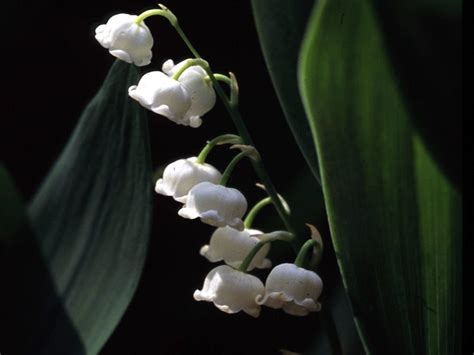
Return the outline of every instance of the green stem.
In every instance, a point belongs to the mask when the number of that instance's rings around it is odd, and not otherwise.
[[[154,9],[148,10],[144,12],[137,17],[135,21],[135,24],[140,25],[143,21],[149,17],[154,16],[161,16],[167,18],[174,28],[177,24],[177,20],[175,15],[170,11],[162,8],[163,9]]]
[[[181,75],[182,75],[184,71],[190,67],[195,66],[199,66],[206,70],[208,70],[209,66],[209,64],[204,60],[200,58],[197,58],[193,59],[188,59],[184,65],[182,65],[180,69],[174,74],[173,73],[172,79],[177,80],[178,80]]]
[[[262,208],[272,203],[272,201],[270,197],[266,197],[257,203],[250,211],[247,215],[244,221],[245,228],[250,229],[254,220],[256,216]]]
[[[235,167],[239,161],[243,158],[247,156],[247,152],[241,152],[235,156],[231,161],[226,168],[223,173],[220,181],[219,184],[225,187]]]
[[[251,137],[239,112],[235,106],[231,104],[223,89],[211,70],[208,67],[207,72],[217,93],[231,117],[240,137],[245,145],[255,146]],[[286,212],[281,201],[278,197],[277,192],[261,159],[257,161],[252,160],[253,167],[267,191],[277,211],[287,230],[293,233],[296,232],[289,220],[289,216]],[[179,25],[178,23],[173,25],[176,30],[188,48],[197,59],[201,57]],[[293,245],[294,250],[297,250],[299,244],[295,239],[292,245]]]
[[[282,241],[291,242],[295,235],[286,231],[276,231],[271,233],[261,235],[259,242],[255,245],[242,262],[238,270],[242,272],[246,272],[250,265],[253,259],[258,252],[265,244],[279,240]]]
[[[231,78],[225,75],[216,73],[214,76],[216,79],[217,80],[225,83],[230,86],[231,84]],[[204,79],[209,80],[211,79],[210,76],[208,76]]]
[[[265,187],[268,194],[272,201],[279,216],[283,222],[287,230],[293,233],[295,231],[290,222],[289,217],[286,212],[274,186],[261,159],[257,160],[258,161],[252,160],[253,167]],[[224,105],[232,119],[241,139],[246,145],[255,146],[238,110],[230,105],[221,86],[213,76],[214,75],[210,75],[217,93],[221,99]],[[297,243],[293,243],[294,250],[297,250]]]
[[[178,23],[177,23],[174,25],[173,26],[179,35],[185,43],[188,48],[196,58],[201,58],[201,57],[197,51],[191,43],[186,35],[182,30]]]
[[[310,249],[318,245],[317,241],[313,240],[314,239],[309,239],[304,243],[299,252],[294,262],[295,265],[299,267],[303,267],[306,257],[307,254]]]
[[[239,96],[239,89],[237,80],[235,75],[231,72],[230,75],[231,82],[230,83],[230,90],[231,88],[229,104],[231,108],[237,109]]]
[[[198,155],[196,163],[200,164],[204,164],[205,160],[210,152],[216,145],[221,144],[237,144],[241,143],[241,139],[239,136],[232,134],[225,134],[217,137],[208,142]]]

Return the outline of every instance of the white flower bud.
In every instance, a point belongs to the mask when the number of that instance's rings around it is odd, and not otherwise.
[[[184,203],[188,193],[191,188],[199,183],[206,181],[214,183],[218,183],[221,178],[221,173],[214,167],[208,163],[200,164],[196,163],[197,157],[189,157],[191,158],[177,160],[166,167],[163,174],[163,178],[159,179],[156,184],[155,189],[157,193],[167,196],[172,196],[177,201]]]
[[[247,201],[241,192],[236,189],[223,186],[207,182],[203,182],[194,186],[188,193],[185,204],[177,213],[184,218],[194,219],[199,217],[203,222],[216,227],[223,227],[227,225],[238,230],[243,230],[244,226],[242,218],[247,209]]]
[[[134,23],[138,16],[121,13],[113,16],[104,24],[98,26],[95,31],[95,37],[100,44],[105,48],[107,48],[112,55],[128,63],[132,63],[138,66],[144,66],[150,64],[152,55],[153,38],[149,29],[143,21],[139,24]]]
[[[227,226],[222,228],[217,228],[212,235],[210,241],[209,245],[205,245],[200,249],[200,254],[205,257],[211,262],[217,262],[222,260],[227,264],[235,268],[239,267],[244,259],[259,241],[259,236],[264,232],[253,229],[245,229],[241,232]],[[247,271],[257,268],[267,268],[271,267],[271,261],[266,257],[270,249],[270,243],[266,243],[257,253],[252,260]]]
[[[183,84],[183,85],[191,96],[191,105],[186,113],[185,117],[192,121],[200,120],[200,117],[209,111],[214,107],[216,100],[216,95],[211,80],[204,80],[208,76],[205,70],[199,66],[192,66],[188,68],[179,76],[178,81]],[[175,65],[173,61],[170,59],[163,64],[162,71],[171,76],[184,66],[188,60],[185,60]]]
[[[256,302],[256,297],[261,297],[264,292],[264,285],[257,277],[234,269],[226,265],[221,265],[210,271],[204,282],[203,289],[194,291],[194,300],[201,301],[213,302],[217,308],[224,312],[232,314],[242,311],[254,317],[258,317],[260,313],[260,306]]]
[[[164,116],[178,124],[189,125],[193,127],[197,127],[194,122],[184,118],[185,114],[191,105],[191,100],[190,96],[182,84],[159,71],[154,71],[146,74],[142,77],[137,85],[129,87],[129,96],[136,100],[144,107],[156,113]]]
[[[291,263],[285,263],[277,266],[271,271],[267,278],[265,288],[265,297],[259,296],[256,303],[265,305],[272,308],[282,308],[286,313],[297,316],[305,316],[310,312],[319,311],[321,306],[318,300],[322,292],[323,284],[319,276],[314,272],[297,266]]]

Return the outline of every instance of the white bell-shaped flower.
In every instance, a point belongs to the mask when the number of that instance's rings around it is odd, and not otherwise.
[[[199,217],[203,222],[216,227],[223,227],[227,225],[238,230],[243,230],[244,226],[242,218],[247,209],[247,202],[243,194],[236,189],[227,187],[209,182],[203,182],[194,186],[188,193],[185,204],[177,213],[184,218],[194,219]]]
[[[264,232],[253,229],[245,229],[241,231],[226,226],[222,228],[217,228],[212,235],[210,241],[209,245],[205,245],[200,249],[200,254],[205,257],[211,262],[218,262],[223,260],[225,263],[235,268],[239,267],[244,259],[259,241],[259,236]],[[267,268],[271,267],[271,261],[266,258],[270,249],[270,243],[267,243],[261,248],[251,261],[247,271],[257,268]]]
[[[167,196],[172,196],[177,201],[184,203],[188,193],[191,188],[199,183],[206,181],[214,183],[218,183],[221,178],[221,173],[214,167],[208,163],[199,164],[196,157],[189,157],[191,158],[177,160],[166,167],[163,174],[163,178],[159,179],[156,184],[155,189],[157,193]]]
[[[179,76],[178,81],[183,84],[183,85],[191,96],[191,105],[186,113],[185,117],[191,121],[201,121],[200,117],[209,111],[214,107],[216,100],[216,95],[211,81],[204,79],[208,76],[205,70],[199,66],[192,66],[188,68]],[[188,60],[185,60],[175,65],[174,64],[173,60],[169,59],[162,65],[162,71],[171,76],[180,70],[186,64]]]
[[[156,113],[164,116],[178,124],[195,127],[199,126],[201,122],[194,122],[184,116],[191,105],[191,98],[187,91],[181,83],[171,78],[162,72],[158,71],[154,71],[146,74],[141,78],[138,84],[129,88],[129,96],[136,100],[144,107]]]
[[[265,288],[265,296],[258,296],[257,303],[261,305],[265,305],[272,308],[282,308],[286,313],[297,316],[304,316],[311,312],[318,311],[321,309],[321,305],[318,301],[323,289],[323,283],[319,276],[314,272],[297,266],[291,263],[285,263],[277,266],[271,271],[267,278]]]
[[[264,292],[264,285],[257,277],[234,269],[226,265],[221,265],[210,271],[205,280],[202,290],[196,290],[194,293],[194,300],[201,301],[213,302],[217,308],[224,312],[232,314],[242,311],[254,317],[258,317],[260,313],[260,306],[256,302],[257,297],[261,297]]]
[[[95,31],[95,37],[100,44],[105,48],[107,48],[112,55],[128,63],[132,63],[138,66],[144,66],[150,64],[152,55],[153,38],[149,29],[143,21],[139,24],[134,23],[138,16],[121,13],[113,16],[104,24],[98,26]]]

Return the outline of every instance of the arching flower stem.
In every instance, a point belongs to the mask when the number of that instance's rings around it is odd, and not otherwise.
[[[178,80],[182,73],[187,69],[192,66],[199,66],[203,68],[206,72],[209,70],[209,66],[208,62],[200,58],[193,58],[195,59],[190,59],[186,61],[186,62],[172,77],[172,79],[177,80]]]
[[[219,183],[219,185],[226,186],[227,183],[235,167],[240,160],[247,156],[247,153],[243,151],[238,154],[233,158],[224,171],[222,175],[222,177]]]
[[[294,262],[295,265],[299,267],[304,267],[304,262],[305,264],[306,257],[310,249],[314,248],[313,247],[318,249],[318,251],[322,249],[320,245],[317,241],[313,239],[309,239],[304,243],[299,252]]]
[[[214,76],[216,79],[217,80],[223,82],[228,85],[231,86],[231,78],[223,74],[221,74],[215,73]],[[206,76],[205,79],[210,81],[211,80],[210,76]]]
[[[257,160],[252,160],[253,167],[259,177],[274,205],[277,212],[284,224],[286,229],[294,234],[295,229],[291,225],[289,217],[279,197],[271,179],[261,159]],[[215,78],[211,71],[209,69],[208,73],[212,81],[216,91],[233,121],[239,135],[244,143],[245,145],[254,146],[253,140],[252,140],[250,135],[237,107],[232,105],[224,92],[219,82]],[[294,250],[298,250],[298,246],[299,244],[297,240],[293,240],[293,246]]]
[[[286,231],[275,231],[270,233],[261,235],[260,240],[254,247],[247,255],[241,264],[238,270],[242,272],[246,272],[254,257],[265,244],[273,242],[278,240],[282,241],[291,242],[294,238],[294,234],[290,233]]]
[[[196,163],[200,164],[204,163],[208,155],[211,151],[216,145],[225,144],[241,144],[242,142],[241,138],[239,136],[232,134],[225,134],[216,137],[210,141],[207,142],[206,146],[202,149],[197,158],[197,159]]]
[[[143,21],[149,17],[154,16],[161,16],[167,18],[174,28],[177,24],[177,19],[176,17],[171,11],[162,9],[153,9],[145,11],[141,14],[135,19],[135,24],[140,25]]]
[[[262,208],[272,203],[272,199],[270,197],[266,197],[258,202],[249,212],[246,217],[244,221],[245,228],[250,229],[251,229],[253,221]]]

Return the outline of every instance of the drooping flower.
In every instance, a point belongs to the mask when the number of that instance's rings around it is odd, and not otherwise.
[[[241,231],[226,226],[222,228],[217,228],[212,235],[210,241],[209,245],[205,245],[200,249],[200,254],[205,257],[211,262],[217,262],[222,260],[227,264],[235,268],[239,267],[244,259],[259,241],[259,236],[264,232],[253,229],[245,229]],[[247,271],[257,268],[267,268],[271,267],[271,261],[266,257],[270,249],[270,243],[266,243],[257,253],[252,260]]]
[[[323,289],[323,283],[319,276],[314,272],[297,266],[291,263],[285,263],[277,266],[271,271],[267,278],[265,286],[265,295],[257,297],[257,303],[261,305],[265,305],[272,308],[282,308],[286,313],[297,316],[304,316],[311,312],[320,311],[321,305],[318,301]]]
[[[260,313],[260,306],[256,302],[257,297],[261,297],[264,292],[264,285],[257,277],[234,269],[226,265],[222,265],[211,270],[205,279],[202,290],[196,290],[194,293],[194,300],[201,301],[213,302],[217,308],[224,312],[232,314],[242,311],[254,317],[258,317]]]
[[[138,84],[129,88],[129,95],[144,107],[156,113],[164,116],[178,124],[185,125],[189,125],[193,127],[198,127],[201,122],[195,122],[185,118],[185,114],[191,105],[191,98],[187,91],[182,84],[159,71],[154,71],[146,74],[141,78]]]
[[[128,63],[132,63],[138,66],[144,66],[150,64],[152,55],[153,38],[149,29],[143,21],[139,24],[134,23],[138,16],[121,13],[113,16],[104,24],[98,26],[95,31],[95,37],[100,44],[105,48],[109,49],[110,54]]]
[[[216,100],[216,95],[214,89],[210,80],[206,80],[207,74],[203,68],[197,65],[194,65],[184,70],[177,80],[186,88],[191,97],[191,105],[185,115],[186,118],[193,121],[201,120],[200,118],[214,107]],[[174,64],[173,60],[169,59],[162,65],[162,71],[171,76],[178,72],[188,61],[187,59],[175,65]]]
[[[242,218],[247,209],[247,202],[243,194],[236,189],[223,186],[208,182],[203,182],[194,186],[188,193],[185,204],[178,212],[180,216],[190,219],[200,218],[203,222],[216,227],[223,227],[227,225],[240,231],[244,229]]]
[[[213,183],[218,183],[221,178],[221,173],[214,167],[208,163],[199,164],[196,157],[189,157],[191,158],[177,160],[166,167],[163,174],[163,178],[159,179],[156,184],[155,189],[157,193],[168,196],[172,196],[175,200],[184,203],[188,193],[191,188],[200,183],[206,181]]]

